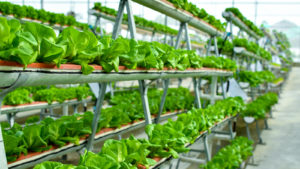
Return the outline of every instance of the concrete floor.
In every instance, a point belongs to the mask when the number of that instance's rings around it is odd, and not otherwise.
[[[268,121],[270,126],[271,130],[264,130],[262,133],[262,138],[266,145],[258,145],[254,153],[254,162],[259,166],[250,166],[248,165],[247,169],[300,169],[300,68],[294,67],[286,84],[283,89],[279,102],[275,107],[275,111],[273,111],[274,118]]]

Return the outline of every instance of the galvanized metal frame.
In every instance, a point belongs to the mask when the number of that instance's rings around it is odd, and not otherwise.
[[[193,27],[194,27],[212,36],[222,36],[223,32],[218,31],[217,29],[205,22],[189,14],[188,13],[178,9],[175,7],[168,4],[163,1],[159,0],[133,0],[133,1],[142,5],[150,8],[159,12],[175,19],[181,22],[182,23],[186,23]]]
[[[140,80],[138,81],[139,83],[139,89],[141,96],[144,113],[144,117],[145,117],[146,124],[152,124],[151,117],[151,115],[149,105],[147,93],[148,91],[148,84],[147,86],[145,80]]]
[[[247,27],[245,23],[244,23],[232,13],[230,12],[223,12],[222,15],[227,21],[229,21],[234,24],[242,30],[246,32],[247,34],[256,39],[257,39],[261,38],[254,32],[248,28],[248,25]]]
[[[17,80],[12,84],[9,86],[5,86],[7,87],[1,88],[3,89],[0,93],[0,105],[1,105],[4,98],[8,93],[14,90],[27,80],[28,76],[25,74],[19,73]],[[5,150],[3,137],[2,136],[2,130],[0,125],[0,159],[1,169],[7,169],[7,162]],[[0,113],[1,111],[1,106],[0,107]],[[12,125],[11,123],[10,125]]]
[[[101,110],[103,103],[104,98],[106,90],[107,84],[106,82],[102,82],[104,83],[99,83],[99,93],[96,104],[96,110],[95,110],[93,119],[92,126],[91,125],[92,132],[88,139],[88,143],[87,143],[86,148],[87,150],[91,150],[93,149],[92,145],[93,146],[94,139],[98,125],[98,122],[100,118]]]
[[[161,100],[158,114],[155,120],[155,123],[158,123],[160,119],[161,114],[162,114],[166,98],[168,89],[169,87],[169,79],[163,79],[163,94]]]

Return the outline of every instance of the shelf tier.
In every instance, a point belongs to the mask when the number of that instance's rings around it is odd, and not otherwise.
[[[87,103],[92,101],[92,98],[90,97],[86,99],[84,99],[80,101],[76,99],[64,101],[63,103],[56,102],[56,101],[51,104],[49,104],[46,102],[38,101],[40,102],[33,102],[28,104],[24,104],[15,106],[6,105],[1,107],[0,115],[3,114],[7,114],[11,113],[28,111],[40,109],[47,109],[61,106],[68,105],[73,105],[83,103]]]
[[[212,132],[207,132],[210,131],[214,130],[217,126],[218,127],[222,125],[229,120],[236,118],[238,116],[231,116],[233,117],[228,117],[224,119],[220,122],[217,123],[208,130],[205,131],[200,133],[200,134],[196,139],[194,142],[198,141],[199,140],[205,136],[206,135],[210,134]],[[172,157],[167,157],[169,158],[163,158],[157,162],[158,163],[154,166],[151,166],[150,169],[156,169],[160,168],[163,164],[171,162],[172,158],[173,159]],[[189,147],[193,144],[186,144],[186,147]]]
[[[219,31],[211,25],[200,19],[195,17],[190,13],[186,11],[181,9],[177,9],[174,5],[164,0],[132,0],[135,2],[142,5],[152,9],[166,15],[175,19],[181,22],[185,22],[189,25],[194,27],[212,36],[222,36],[224,33]]]
[[[234,51],[236,54],[248,57],[253,58],[257,60],[263,61],[267,61],[267,60],[253,53],[246,50],[245,48],[241,47],[234,47]]]
[[[0,61],[0,75],[1,79],[0,83],[0,87],[8,87],[12,85],[22,76],[23,76],[25,80],[20,86],[52,85],[57,84],[76,84],[81,83],[104,82],[120,81],[141,80],[153,80],[157,79],[178,78],[193,77],[216,76],[232,76],[233,72],[225,70],[210,68],[196,68],[198,69],[191,68],[184,71],[173,69],[167,69],[161,70],[139,68],[135,70],[126,69],[123,65],[119,67],[119,72],[112,72],[108,73],[103,70],[101,66],[93,65],[95,70],[89,75],[83,75],[81,71],[81,66],[72,64],[62,64],[59,69],[54,64],[35,63],[28,65],[26,69],[24,70],[23,66],[14,62]]]
[[[2,15],[0,12],[0,17],[4,17],[8,19],[8,20],[12,19],[16,19],[20,21],[21,23],[30,22],[34,22],[42,24],[53,28],[54,29],[58,30],[62,30],[68,27],[68,25],[67,25],[51,24],[47,22],[43,22],[38,20],[34,20],[29,18],[16,18],[12,15]],[[82,30],[78,28],[77,28],[75,29]]]
[[[79,145],[76,145],[72,143],[68,144],[65,146],[58,148],[54,148],[47,151],[45,151],[41,153],[31,153],[26,156],[24,156],[20,159],[17,161],[8,164],[8,168],[11,169],[22,169],[26,168],[31,167],[44,161],[45,161],[67,154],[67,153],[77,151],[84,148],[86,143],[87,143],[87,138],[82,138],[79,143]],[[146,125],[145,120],[141,120],[132,124],[124,125],[120,128],[116,129],[110,128],[102,129],[95,135],[95,139],[94,143],[97,143],[114,137],[120,134],[129,132],[133,130],[135,130],[142,127]],[[160,121],[168,119],[173,117],[186,111],[180,112],[179,110],[178,112],[168,113],[161,115],[160,120]],[[156,119],[152,116],[152,120]]]
[[[116,18],[115,16],[109,15],[97,10],[91,9],[89,9],[88,14],[91,15],[98,17],[103,18],[110,21],[115,22]],[[146,27],[140,26],[136,24],[137,32],[142,34],[146,33],[150,35],[152,35],[154,31],[155,33],[156,31],[156,33],[164,35],[166,33],[159,31],[158,31],[153,28]],[[128,25],[128,23],[126,21],[122,21],[123,25]],[[176,35],[172,35],[167,33],[167,35],[174,36]],[[123,27],[126,28],[128,27]]]
[[[232,21],[233,24],[240,28],[240,29],[244,31],[249,35],[253,37],[258,40],[259,38],[260,40],[260,35],[259,37],[256,33],[249,29],[249,27],[237,17],[231,12],[223,12],[222,15],[227,21]]]

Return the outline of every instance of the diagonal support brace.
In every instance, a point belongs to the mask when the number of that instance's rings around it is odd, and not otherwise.
[[[93,144],[94,140],[98,125],[98,122],[100,118],[101,110],[103,103],[106,90],[107,84],[106,82],[102,82],[104,83],[99,83],[99,93],[96,104],[96,108],[92,124],[92,132],[88,139],[88,141],[86,147],[87,150],[92,150],[93,146]]]
[[[141,80],[137,81],[139,82],[139,89],[141,96],[144,113],[144,117],[145,117],[146,124],[152,124],[151,115],[149,105],[147,93],[148,89],[148,85],[146,85],[145,80]]]

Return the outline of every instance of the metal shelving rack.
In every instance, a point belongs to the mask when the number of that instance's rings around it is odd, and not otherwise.
[[[260,39],[260,36],[258,35],[250,29],[250,28],[231,12],[223,12],[222,15],[227,21],[229,24],[229,35],[232,41],[234,37],[233,32],[233,27],[234,25],[239,28],[238,36],[239,36],[243,33],[241,32],[245,32],[249,35],[249,39],[252,40],[256,41],[257,44]],[[254,60],[255,64],[255,70],[257,70],[257,63],[259,62],[264,66],[268,64],[268,61],[258,56],[257,55],[244,50],[241,50],[241,52],[236,52],[239,50],[234,50],[233,53],[233,59],[239,62],[239,57],[238,59],[237,55],[242,56],[246,56],[246,58],[242,58],[241,60],[241,64],[243,64],[246,60],[247,68],[250,69],[250,65]]]
[[[164,93],[161,100],[160,109],[156,122],[160,120],[160,116],[165,117],[161,115],[163,108],[170,78],[182,78],[191,77],[193,78],[194,90],[196,98],[196,107],[200,108],[201,107],[199,86],[201,77],[212,77],[210,100],[213,104],[218,97],[216,95],[217,77],[232,76],[233,73],[227,71],[212,69],[190,69],[185,71],[169,70],[121,70],[118,72],[105,73],[101,68],[96,67],[94,72],[89,75],[81,75],[80,68],[72,69],[30,68],[30,64],[24,71],[22,67],[7,65],[0,65],[0,75],[2,79],[0,83],[0,87],[5,88],[0,94],[0,103],[1,103],[5,95],[18,87],[24,86],[60,84],[72,84],[96,82],[100,85],[99,96],[96,102],[96,109],[92,125],[92,133],[87,140],[83,141],[86,144],[74,145],[68,145],[65,150],[63,146],[62,150],[54,149],[52,154],[38,160],[36,159],[28,159],[22,164],[21,162],[16,168],[22,168],[30,166],[42,161],[61,155],[84,148],[91,150],[94,143],[100,139],[95,139],[96,133],[97,123],[100,117],[101,109],[103,102],[107,84],[108,82],[121,81],[138,80],[144,110],[145,120],[144,124],[152,124],[147,95],[148,85],[155,80],[159,79],[163,79],[164,85]],[[156,0],[150,1],[135,1],[139,3],[146,3],[145,6],[150,5],[155,5],[151,7],[161,7],[159,10],[169,16],[179,20],[181,24],[175,47],[178,49],[183,30],[185,30],[185,35],[188,49],[191,49],[191,45],[188,32],[188,24],[209,34],[212,39],[222,35],[222,33],[206,23],[198,19],[193,17],[188,14],[169,5]],[[127,8],[128,20],[128,25],[130,32],[131,38],[136,38],[136,28],[131,7],[131,0],[121,0],[113,32],[113,38],[117,37],[122,21],[123,12],[125,7]],[[5,151],[3,142],[2,133],[0,133],[0,161],[4,168],[7,168]],[[150,83],[146,83],[146,80],[151,80]]]
[[[213,38],[217,42],[217,36],[221,36],[224,34],[219,31],[212,26],[205,22],[197,18],[196,18],[186,11],[181,10],[177,9],[171,4],[165,1],[161,0],[133,0],[133,1],[142,5],[150,8],[168,16],[180,21],[180,26],[175,45],[175,49],[179,48],[183,32],[185,32],[184,37],[185,35],[186,44],[188,50],[191,50],[191,43],[188,31],[188,25],[200,30],[210,35],[210,42],[208,45],[208,49],[210,48],[211,42]],[[123,21],[123,14],[126,7],[128,18],[128,25],[130,33],[132,39],[136,39],[136,28],[133,15],[132,10],[131,0],[120,0],[116,21],[113,30],[112,38],[116,39],[119,34],[120,28]],[[210,86],[210,95],[200,94],[201,78],[197,78],[193,77],[193,83],[196,100],[195,101],[197,108],[201,108],[200,98],[208,98],[211,104],[214,104],[216,100],[220,99],[220,97],[216,95],[217,91],[217,87],[218,77],[216,76],[210,75],[212,78]],[[144,109],[144,113],[146,118],[146,122],[148,123],[146,114],[149,114],[149,109],[147,95],[147,84],[143,81],[139,81],[140,92],[142,97],[142,101]],[[164,93],[161,100],[160,113],[159,111],[158,116],[161,114],[162,107],[164,104],[167,91],[168,90],[169,80],[164,80]],[[208,161],[210,160],[210,154],[209,150],[207,137],[203,137],[203,141],[205,149],[205,153]],[[221,99],[225,98],[226,94],[225,89],[223,85],[221,85],[223,96],[221,96]],[[232,123],[229,123],[229,128],[232,132]],[[215,51],[216,56],[219,56],[218,50]],[[215,47],[217,50],[217,43],[215,43]],[[221,77],[221,84],[223,82]],[[230,132],[229,134],[231,137],[232,135]],[[179,78],[184,78],[182,77],[176,77]],[[159,162],[160,164],[164,162]]]
[[[116,21],[116,17],[111,15],[109,15],[100,11],[92,9],[89,9],[88,14],[91,15],[95,16],[96,18],[95,22],[94,27],[97,27],[97,25],[101,25],[101,18],[108,20],[112,22],[114,22]],[[166,39],[168,35],[171,38],[169,39],[174,39],[174,35],[159,31],[156,30],[152,28],[144,27],[137,25],[136,26],[136,31],[141,34],[146,34],[151,35],[151,37],[152,41],[157,34],[165,35],[165,37]],[[121,21],[124,27],[129,24],[125,21]],[[103,32],[100,33],[103,34]]]
[[[255,71],[257,71],[258,65],[258,63],[262,63],[261,64],[264,69],[269,69],[269,62],[266,60],[244,49],[239,48],[235,48],[233,52],[233,59],[242,65],[243,65],[244,61],[246,61],[247,66],[247,70],[251,70],[251,66],[252,62],[255,62]],[[237,17],[231,12],[223,12],[222,15],[225,18],[229,24],[229,35],[232,41],[234,37],[233,32],[233,27],[234,25],[238,27],[239,29],[238,36],[239,36],[244,32],[246,32],[249,36],[249,40],[257,41],[255,42],[259,45],[260,36],[258,35],[254,32],[244,23]],[[262,144],[263,142],[257,120],[255,120],[256,126],[256,131],[259,139],[259,143]],[[254,92],[255,88],[251,87],[250,88],[250,93],[249,93],[253,101],[255,99],[255,95]],[[247,134],[249,139],[252,139],[251,136],[248,124],[247,123],[245,119],[246,127]],[[244,58],[242,58],[240,62],[239,62],[239,58],[236,56],[247,56]],[[266,128],[267,129],[268,128],[268,124],[266,119],[264,120]],[[265,88],[268,89],[268,83]],[[248,86],[246,89],[249,88]]]
[[[84,145],[75,146],[69,149],[63,150],[54,150],[55,155],[51,156],[51,155],[43,159],[49,159],[58,155],[62,155],[68,152],[77,150],[86,147],[86,149],[91,150],[95,139],[97,124],[99,119],[107,84],[108,82],[117,81],[139,80],[139,85],[143,103],[145,118],[145,124],[149,124],[152,123],[151,116],[148,103],[147,94],[148,85],[145,80],[149,80],[153,81],[157,79],[165,79],[164,98],[163,96],[159,115],[161,114],[168,85],[168,79],[173,78],[193,77],[195,79],[206,76],[219,77],[228,76],[232,76],[232,72],[220,70],[204,68],[198,69],[190,69],[185,71],[171,70],[121,70],[118,72],[114,72],[108,73],[104,72],[100,66],[95,66],[95,71],[88,75],[83,75],[78,66],[78,69],[69,69],[68,66],[62,65],[60,69],[38,68],[32,68],[29,64],[26,70],[21,67],[0,64],[0,75],[2,80],[0,83],[0,88],[5,88],[0,94],[0,103],[6,94],[18,87],[25,86],[60,84],[73,84],[95,82],[99,83],[100,88],[99,92],[99,96],[96,103],[96,109],[92,126],[92,133]],[[0,144],[0,157],[2,164],[6,164],[6,159],[3,141],[1,137]],[[196,83],[195,91],[198,104],[200,106],[199,90],[198,83]],[[34,159],[34,161],[26,162],[27,166],[36,164]],[[7,168],[5,165],[3,168]],[[68,68],[63,69],[64,67]],[[25,164],[21,166],[25,166]]]
[[[10,124],[11,128],[12,127],[14,123],[14,119],[17,113],[22,112],[34,110],[41,110],[41,111],[40,115],[43,116],[43,113],[44,115],[46,109],[49,109],[50,111],[50,116],[53,115],[53,108],[58,107],[63,107],[63,111],[62,114],[64,115],[68,115],[68,106],[72,105],[74,110],[74,114],[78,112],[78,105],[81,104],[86,104],[90,102],[92,102],[92,98],[90,96],[89,98],[79,101],[76,99],[64,101],[63,103],[55,102],[51,103],[53,104],[49,104],[46,102],[33,102],[29,104],[13,106],[6,106],[1,108],[0,115],[5,115],[7,116],[7,120]]]

